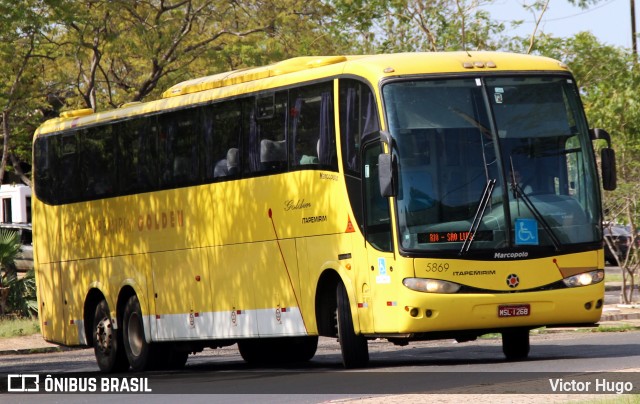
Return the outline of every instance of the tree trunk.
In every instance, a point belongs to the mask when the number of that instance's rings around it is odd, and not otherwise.
[[[10,136],[9,115],[9,111],[5,109],[2,113],[3,142],[2,157],[0,161],[0,184],[3,183],[7,160],[8,158],[9,140]]]

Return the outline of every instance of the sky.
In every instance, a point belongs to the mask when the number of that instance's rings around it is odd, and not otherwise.
[[[557,37],[570,37],[579,32],[589,31],[605,44],[627,48],[631,49],[631,18],[630,13],[632,0],[602,0],[596,5],[584,10],[571,4],[566,0],[551,0],[548,8],[538,29]],[[524,22],[514,33],[522,35],[530,35],[535,26],[535,17],[521,6],[524,1],[530,4],[533,0],[496,0],[493,5],[484,7],[491,13],[492,19],[508,23],[513,20],[523,20]],[[640,1],[636,1],[635,5],[636,13],[636,31],[640,31]]]

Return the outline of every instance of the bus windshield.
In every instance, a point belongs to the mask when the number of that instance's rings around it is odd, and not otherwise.
[[[383,87],[385,111],[398,163],[399,181],[396,205],[401,248],[406,251],[443,251],[456,252],[503,249],[551,249],[566,252],[580,244],[597,242],[601,237],[598,187],[586,121],[582,113],[576,86],[570,77],[562,75],[517,76],[511,76],[433,80],[409,80],[390,82]]]

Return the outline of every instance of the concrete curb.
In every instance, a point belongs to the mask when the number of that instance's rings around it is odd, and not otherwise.
[[[60,346],[52,346],[50,347],[45,347],[29,348],[13,350],[6,350],[0,351],[0,356],[11,355],[39,354],[61,352],[66,351],[73,350],[73,348],[64,347]]]

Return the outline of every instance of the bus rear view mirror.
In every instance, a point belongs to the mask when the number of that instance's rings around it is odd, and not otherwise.
[[[378,157],[379,183],[381,196],[386,197],[392,197],[397,195],[397,163],[394,155],[382,153]]]
[[[617,179],[615,157],[615,153],[611,146],[611,136],[606,130],[599,128],[594,128],[589,130],[590,134],[591,140],[602,140],[606,141],[608,147],[601,149],[601,161],[602,181],[603,189],[609,191],[615,190],[617,186]]]
[[[616,189],[617,185],[617,179],[615,157],[615,153],[613,149],[609,148],[603,148],[601,151],[601,163],[602,177],[603,189],[608,191],[612,191]]]

